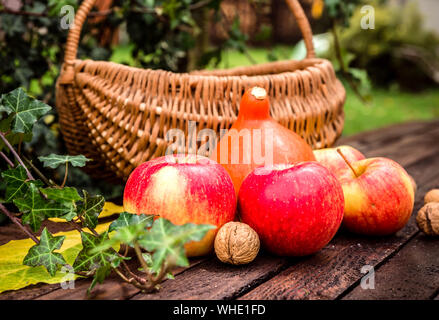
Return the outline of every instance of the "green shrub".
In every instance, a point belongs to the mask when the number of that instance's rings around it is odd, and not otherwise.
[[[340,40],[342,48],[354,56],[350,64],[351,67],[366,69],[374,84],[388,86],[396,83],[404,88],[417,89],[433,84],[429,71],[421,62],[426,61],[438,61],[439,37],[431,31],[427,31],[423,26],[423,21],[416,2],[410,1],[403,6],[392,6],[376,1],[364,1],[375,8],[375,29],[361,29],[360,22],[364,15],[360,12],[361,6],[357,7],[352,17],[348,28],[340,30]],[[415,55],[412,58],[408,57],[410,53]]]
[[[203,26],[209,20],[199,12],[213,11],[213,18],[219,18],[219,0],[114,0],[112,8],[101,22],[85,23],[78,51],[79,59],[89,58],[95,60],[110,60],[116,48],[110,42],[102,43],[103,30],[120,30],[125,36],[129,49],[129,58],[119,62],[134,66],[155,69],[159,68],[172,71],[186,71],[190,63],[192,68],[204,66],[213,61],[217,64],[221,59],[222,50],[228,46],[244,48],[245,38],[240,32],[238,19],[230,29],[230,40],[213,48],[200,45]],[[68,30],[61,28],[62,7],[70,4],[76,11],[81,0],[31,0],[29,1],[0,1],[0,95],[19,87],[23,87],[33,96],[53,106],[55,102],[55,82],[62,64]],[[43,121],[35,126],[33,139],[21,148],[22,152],[33,158],[51,153],[67,153],[59,132],[56,108]],[[74,186],[81,186],[93,193],[100,193],[110,198],[121,194],[121,187],[114,187],[104,182],[93,180],[81,171],[72,169],[69,183]],[[62,168],[55,172],[45,173],[57,178],[63,175]],[[192,51],[199,51],[191,57],[199,59],[191,63],[188,58]]]

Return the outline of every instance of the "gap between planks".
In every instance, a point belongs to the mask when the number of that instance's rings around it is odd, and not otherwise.
[[[118,300],[129,299],[141,291],[139,289],[122,281],[117,275],[113,274],[111,277],[106,279],[103,284],[98,284],[92,292],[89,299],[97,299],[101,300],[105,299],[110,300]],[[38,300],[51,300],[55,299],[60,300],[76,300],[87,299],[86,292],[91,283],[91,279],[82,279],[75,287],[73,290],[65,290],[59,287],[55,290],[32,299]],[[179,275],[203,262],[209,258],[195,258],[190,261],[190,266],[185,268],[183,267],[176,268],[174,272],[175,276]],[[133,260],[131,264],[138,262]],[[130,269],[135,270],[132,265]],[[166,279],[162,283],[168,282]]]
[[[374,289],[366,290],[357,286],[350,291],[345,293],[341,298],[350,300],[389,299],[408,299],[412,300],[417,299],[433,299],[439,291],[439,247],[435,238],[428,237],[419,232],[384,264],[375,270],[374,280],[375,284]]]

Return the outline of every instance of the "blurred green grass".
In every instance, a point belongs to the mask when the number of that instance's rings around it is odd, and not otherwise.
[[[430,120],[439,116],[439,89],[431,89],[418,93],[404,92],[397,90],[386,90],[378,88],[372,89],[372,100],[369,105],[365,105],[358,99],[350,88],[345,85],[347,96],[345,106],[345,124],[343,132],[345,136],[351,135],[365,131],[375,129],[397,123],[418,120]],[[280,59],[289,59],[293,54],[293,48],[286,46],[275,46],[271,49],[263,48],[249,48],[248,53],[254,62],[259,63],[268,62],[270,53]],[[252,65],[252,61],[245,54],[235,51],[228,50],[224,53],[222,61],[216,68],[227,68]],[[133,63],[132,59],[130,55],[131,48],[127,46],[123,46],[115,49],[111,60],[120,63]],[[215,68],[212,65],[207,68]]]
[[[365,131],[387,126],[398,123],[417,120],[430,120],[439,116],[439,90],[430,89],[419,93],[415,93],[396,91],[390,91],[382,89],[373,89],[371,93],[373,101],[368,105],[364,105],[355,95],[350,88],[345,85],[347,96],[345,106],[345,122],[343,135],[350,135]]]

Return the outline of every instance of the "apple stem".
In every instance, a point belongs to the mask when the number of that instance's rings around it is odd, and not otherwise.
[[[358,177],[359,176],[354,169],[348,160],[339,148],[337,148],[336,151],[338,152],[345,162],[349,167],[352,171],[354,173],[355,177]]]

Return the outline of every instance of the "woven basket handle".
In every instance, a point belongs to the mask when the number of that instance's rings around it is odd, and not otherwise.
[[[71,63],[76,59],[78,46],[82,28],[85,21],[96,1],[97,0],[84,0],[81,4],[75,16],[73,25],[70,30],[67,39],[65,53],[64,62],[68,64]]]
[[[286,0],[286,2],[294,16],[301,31],[304,41],[307,52],[306,58],[315,58],[315,53],[313,43],[313,36],[311,27],[307,17],[306,16],[301,5],[298,0]]]
[[[73,65],[74,60],[76,59],[78,46],[82,27],[96,0],[84,0],[80,6],[76,14],[73,25],[69,32],[66,45],[66,50],[64,60],[65,65]],[[313,58],[315,55],[312,39],[313,36],[309,22],[298,0],[285,0],[294,15],[303,36],[307,52],[307,58]]]

